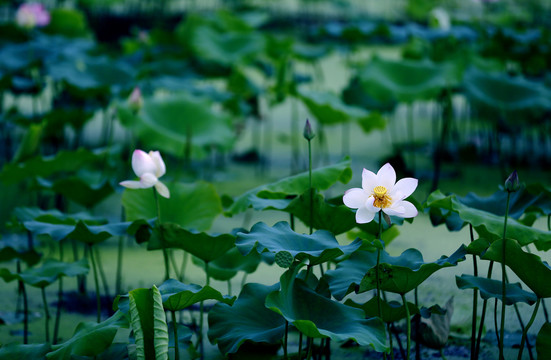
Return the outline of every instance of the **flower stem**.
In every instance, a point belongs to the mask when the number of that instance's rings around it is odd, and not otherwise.
[[[57,341],[59,330],[60,320],[61,314],[61,310],[63,303],[63,277],[58,278],[58,297],[56,309],[56,313],[54,325],[54,330],[52,343],[57,345]],[[61,240],[59,243],[59,257],[60,261],[64,261],[63,243]]]
[[[405,308],[406,313],[407,331],[407,344],[406,353],[407,351],[406,359],[410,359],[411,336],[411,321],[409,309],[406,299],[404,294],[401,294],[402,301]]]
[[[474,360],[478,358],[476,347],[476,339],[477,321],[478,293],[478,289],[475,288],[473,292],[473,310],[472,314],[471,345],[471,360]],[[474,276],[478,276],[478,269],[477,264],[476,255],[473,254],[473,270]],[[474,236],[472,224],[469,224],[470,235],[470,239],[471,243],[474,242]]]
[[[89,251],[88,251],[92,265],[93,269],[94,280],[96,296],[97,310],[97,322],[100,323],[101,321],[101,300],[99,286],[98,276],[96,263],[93,250],[91,244],[89,244]]]
[[[484,325],[488,299],[484,299],[483,302],[482,310],[481,314],[481,318],[477,336],[476,349],[476,353],[478,356],[480,349],[481,341],[483,329]],[[493,266],[494,262],[490,261],[489,267],[488,269],[487,278],[490,279],[492,274]]]
[[[380,276],[379,272],[380,256],[380,250],[378,246],[377,248],[377,256],[375,272],[376,278],[377,303],[378,318],[379,317],[382,321],[382,309],[381,305],[380,286]],[[379,213],[379,239],[382,244],[382,210],[380,210]]]
[[[203,338],[204,316],[204,301],[201,301],[200,306],[200,316],[199,337],[199,344],[200,348],[201,358],[204,358],[204,349]],[[209,267],[208,261],[205,261],[206,284],[206,286],[210,286],[210,277],[208,271],[208,265]]]
[[[49,328],[50,312],[49,314],[48,304],[46,298],[45,287],[41,287],[41,292],[44,310],[45,316],[45,336],[46,342],[50,342]]]
[[[503,359],[504,343],[505,314],[506,310],[506,237],[507,223],[509,210],[510,196],[511,192],[507,190],[507,199],[503,233],[502,256],[501,266],[502,272],[502,298],[501,321],[500,333],[499,352],[499,359]]]
[[[175,355],[175,359],[178,360],[180,359],[179,354],[179,350],[178,333],[177,329],[178,325],[176,318],[176,312],[173,310],[171,310],[172,317],[173,323],[174,343],[175,349],[174,347]]]
[[[518,360],[522,360],[522,354],[524,349],[524,345],[526,341],[529,328],[531,327],[535,319],[536,315],[538,311],[541,300],[542,299],[538,297],[534,310],[530,319],[523,332],[520,346],[518,356]]]
[[[169,259],[167,250],[165,246],[165,244],[163,232],[161,226],[161,218],[160,205],[155,187],[153,187],[154,199],[155,199],[157,214],[157,225],[159,230],[161,246],[163,254],[164,262],[165,273],[164,278],[165,281],[169,279],[170,277]]]
[[[28,344],[28,317],[29,319],[28,312],[28,299],[26,291],[24,282],[22,280],[18,280],[18,287],[23,299],[23,341],[24,344]],[[17,258],[17,264],[16,262],[17,270],[17,274],[21,273],[21,260]],[[17,314],[17,309],[16,312]]]
[[[285,321],[285,327],[284,342],[283,346],[284,356],[284,360],[288,360],[288,337],[289,323],[286,319]]]
[[[313,198],[312,177],[312,158],[311,143],[311,139],[308,139],[308,145],[309,167],[309,191],[310,195],[309,208],[309,214],[310,218],[309,225],[309,234],[311,235],[313,232]]]

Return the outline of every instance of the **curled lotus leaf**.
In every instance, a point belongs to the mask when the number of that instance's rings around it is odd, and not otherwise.
[[[323,230],[319,230],[310,235],[295,233],[286,222],[278,222],[272,228],[261,222],[254,225],[249,233],[238,233],[235,244],[239,250],[245,255],[256,249],[257,253],[270,252],[276,254],[282,251],[286,251],[295,259],[301,261],[308,259],[310,265],[320,264],[334,259],[343,255],[349,255],[362,246],[362,241],[358,239],[351,244],[342,246],[330,232]]]

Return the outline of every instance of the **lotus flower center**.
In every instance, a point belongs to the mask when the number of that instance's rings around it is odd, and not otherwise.
[[[391,204],[391,199],[387,194],[387,188],[383,186],[376,186],[373,190],[374,201],[373,204],[374,207],[383,208],[389,207]]]

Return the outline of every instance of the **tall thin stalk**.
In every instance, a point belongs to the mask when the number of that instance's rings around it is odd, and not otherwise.
[[[473,306],[471,332],[471,360],[477,359],[478,357],[476,350],[476,340],[477,318],[478,294],[478,290],[476,287],[473,292]],[[478,268],[477,264],[476,255],[473,254],[473,270],[474,276],[478,276]],[[472,224],[469,224],[470,236],[471,244],[474,240],[474,236]]]
[[[204,316],[204,301],[200,301],[200,306],[199,337],[198,341],[199,343],[200,351],[202,360],[204,357],[204,347],[203,338]],[[206,284],[206,286],[210,286],[210,277],[208,271],[209,262],[205,261]]]
[[[117,295],[122,293],[122,274],[124,246],[124,242],[125,238],[124,236],[119,236],[118,239],[117,261],[116,276],[116,280],[115,291]],[[121,222],[124,221],[124,207],[121,206]]]
[[[154,199],[155,199],[157,214],[157,224],[159,231],[161,246],[163,255],[165,272],[164,279],[165,281],[169,279],[170,277],[169,259],[167,250],[165,246],[164,236],[163,233],[161,225],[161,218],[160,205],[155,187],[153,187]]]
[[[410,359],[411,336],[411,319],[408,305],[405,296],[405,294],[400,294],[402,299],[402,301],[406,311],[407,334],[407,342],[406,355],[406,359]]]
[[[99,284],[97,266],[95,259],[94,253],[91,244],[89,244],[89,249],[88,253],[90,257],[90,260],[92,264],[94,280],[96,296],[97,314],[97,323],[101,323],[101,297],[100,295]]]
[[[56,344],[58,336],[59,330],[60,320],[61,314],[61,310],[63,303],[63,277],[59,277],[58,282],[58,297],[56,309],[56,313],[54,325],[53,344]],[[59,257],[60,261],[64,261],[63,241],[59,241]]]
[[[288,360],[288,335],[289,323],[286,319],[285,322],[285,330],[283,346],[284,358],[284,360]]]
[[[28,326],[29,320],[28,322],[29,317],[28,312],[28,299],[26,290],[24,282],[22,280],[18,280],[18,285],[19,291],[23,299],[23,341],[24,344],[28,344]],[[17,273],[21,273],[21,263],[20,259],[17,259],[16,268],[17,266]]]
[[[50,335],[49,328],[50,314],[47,301],[46,298],[45,287],[41,287],[41,293],[43,304],[45,316],[45,336],[46,342],[50,342]]]
[[[504,358],[503,352],[504,350],[504,335],[505,323],[506,301],[506,276],[506,234],[510,199],[511,191],[507,190],[507,195],[505,216],[503,233],[502,256],[501,266],[502,274],[502,300],[501,315],[499,351],[499,358],[502,359]]]
[[[534,309],[534,310],[530,319],[523,332],[520,346],[518,356],[518,360],[522,360],[522,354],[524,349],[524,345],[526,341],[529,328],[531,327],[534,321],[539,308],[539,306],[541,302],[541,298],[539,296]]]
[[[175,310],[171,310],[171,312],[173,323],[174,342],[175,348],[175,359],[178,360],[180,359],[179,354],[179,350],[178,333],[177,329],[178,325],[176,318],[176,314]]]

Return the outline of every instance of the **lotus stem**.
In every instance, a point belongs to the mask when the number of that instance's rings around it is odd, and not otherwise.
[[[420,348],[420,343],[419,339],[420,335],[420,317],[416,317],[414,327],[415,325],[415,352],[416,350],[415,356],[416,360],[420,360],[421,359]],[[418,309],[419,306],[418,295],[418,287],[415,287],[414,292],[414,299],[415,305]]]
[[[505,314],[506,310],[506,272],[506,236],[507,224],[509,209],[510,197],[511,191],[507,191],[507,196],[504,226],[503,234],[502,255],[501,267],[502,271],[502,297],[501,320],[500,337],[501,341],[499,343],[499,358],[503,360],[504,342]]]
[[[406,359],[410,359],[411,336],[411,321],[409,309],[408,305],[404,294],[400,294],[402,299],[402,301],[406,311],[407,334],[407,338]]]
[[[471,344],[471,360],[479,359],[476,348],[476,333],[477,325],[478,289],[475,288],[473,292],[473,311],[472,315]],[[474,276],[478,276],[478,268],[477,264],[476,255],[473,254],[473,270]],[[471,244],[474,240],[474,236],[472,224],[469,224]]]
[[[171,310],[171,312],[173,323],[174,343],[175,349],[174,347],[175,355],[175,359],[178,360],[180,359],[179,354],[179,348],[178,333],[177,329],[178,325],[176,318],[176,314],[175,310]]]
[[[54,326],[53,340],[53,344],[57,344],[57,340],[59,331],[60,320],[61,314],[61,309],[63,301],[63,279],[61,276],[58,280],[58,299],[56,309],[56,314]],[[59,255],[60,261],[64,261],[63,243],[61,240],[59,243]]]
[[[476,346],[476,352],[477,356],[479,354],[482,335],[483,327],[484,324],[488,300],[486,298],[483,302],[481,317],[480,324],[478,331]],[[488,269],[487,278],[490,279],[492,274],[493,266],[494,262],[490,261],[489,267]]]
[[[307,353],[307,360],[310,360],[312,356],[313,342],[313,338],[309,337],[308,336],[307,343],[308,350]]]
[[[518,356],[518,360],[522,360],[522,355],[524,348],[525,341],[527,340],[527,334],[529,329],[532,325],[534,321],[539,308],[539,306],[541,302],[541,298],[539,296],[534,309],[534,310],[530,319],[523,332],[520,346]]]
[[[165,244],[164,237],[161,225],[161,218],[160,205],[156,189],[153,186],[154,199],[155,199],[157,214],[157,225],[159,229],[160,239],[164,262],[164,266],[165,272],[164,279],[165,281],[169,279],[170,277],[169,261],[167,249],[166,250]]]
[[[288,337],[289,323],[286,319],[285,321],[285,330],[283,347],[284,355],[284,360],[287,360],[288,358]]]
[[[50,315],[46,298],[45,287],[41,287],[41,292],[44,310],[45,316],[45,336],[46,342],[50,342],[49,325]]]
[[[201,358],[202,360],[204,357],[204,349],[203,338],[204,316],[204,301],[200,301],[200,315],[199,336],[199,340],[198,338],[200,348]],[[208,271],[209,262],[205,261],[206,284],[206,285],[207,286],[211,285],[210,284],[210,277]]]
[[[24,344],[28,344],[28,299],[24,282],[22,280],[18,280],[18,283],[19,291],[23,299],[23,323],[24,327],[23,334],[23,342]],[[21,264],[20,259],[17,259],[17,273],[21,273]]]
[[[301,331],[299,335],[299,340],[298,355],[298,359],[301,360],[302,360],[302,349],[303,335]]]
[[[183,282],[185,278],[185,272],[187,267],[189,256],[189,254],[188,253],[184,251],[183,254],[183,258],[180,271],[178,275],[180,281]]]
[[[500,355],[499,360],[503,360],[501,356],[501,346],[502,346],[500,338],[500,334],[498,325],[497,314],[497,303],[498,299],[496,298],[495,297],[494,308],[494,326],[498,347],[500,347]]]
[[[106,275],[104,270],[100,252],[97,246],[92,249],[96,252],[94,254],[97,262],[99,275],[100,275],[101,281],[103,285],[104,291],[106,297],[110,298],[109,293],[109,289]]]
[[[309,225],[309,234],[311,235],[313,232],[313,198],[314,194],[312,184],[312,158],[311,143],[311,139],[308,139],[308,146],[309,168],[309,191],[310,195],[309,204],[309,214],[310,218]]]
[[[440,348],[439,350],[441,358],[444,360],[446,360],[446,358],[444,354],[443,348]]]
[[[390,351],[391,360],[394,360],[395,357],[394,356],[393,342],[391,328],[391,322],[387,323],[387,331],[389,335],[389,339]]]
[[[116,281],[115,290],[117,295],[122,293],[122,267],[123,259],[124,245],[124,241],[125,237],[123,236],[119,236],[118,239],[117,262],[116,277]],[[121,222],[124,221],[124,207],[121,206],[121,217],[120,215]]]
[[[382,321],[382,309],[381,305],[380,284],[380,276],[379,272],[380,256],[380,250],[378,246],[377,249],[377,256],[375,272],[376,277],[377,305],[378,316]],[[382,210],[380,210],[379,213],[379,239],[382,244]]]
[[[94,278],[95,290],[96,294],[97,312],[97,323],[101,323],[101,300],[99,287],[99,283],[97,269],[96,261],[95,261],[93,249],[91,244],[89,244],[89,252],[90,260],[92,264]]]

